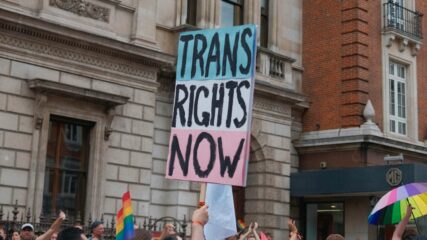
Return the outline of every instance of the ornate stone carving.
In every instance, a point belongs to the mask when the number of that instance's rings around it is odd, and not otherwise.
[[[101,53],[93,52],[88,49],[85,51],[81,51],[68,47],[65,43],[63,47],[58,47],[55,45],[38,41],[28,41],[30,40],[10,36],[6,34],[0,33],[0,43],[12,46],[18,49],[23,49],[32,51],[36,53],[40,56],[51,56],[60,59],[66,59],[77,63],[95,66],[114,71],[120,72],[134,76],[154,80],[156,79],[156,71],[150,71],[144,68],[132,61],[124,58],[122,61],[116,60],[106,57]],[[118,55],[112,53],[109,55]]]
[[[412,56],[416,56],[420,49],[421,49],[421,45],[418,43],[417,43],[413,45],[411,49],[411,54]]]
[[[87,0],[50,0],[49,4],[51,5],[49,6],[54,6],[66,11],[69,11],[80,16],[88,17],[94,19],[103,21],[108,23],[109,21],[110,9],[96,5],[86,1]]]
[[[282,115],[289,116],[291,115],[291,109],[284,106],[284,105],[276,103],[270,100],[263,98],[255,98],[254,103],[254,107],[260,109]]]
[[[405,50],[408,45],[408,40],[406,39],[402,39],[400,42],[399,47],[399,51],[402,52]]]
[[[35,129],[41,129],[43,121],[43,110],[45,105],[47,101],[47,97],[46,95],[42,93],[38,93],[36,96],[35,102],[35,106],[34,110],[35,114],[35,122],[34,120],[35,125]]]

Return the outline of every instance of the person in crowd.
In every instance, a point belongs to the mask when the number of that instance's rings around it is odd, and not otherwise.
[[[91,225],[90,227],[91,233],[91,238],[90,236],[89,240],[101,240],[103,239],[104,231],[104,226],[102,221],[95,220]]]
[[[145,229],[142,229],[139,228],[135,229],[135,240],[151,240],[152,238],[151,232]]]
[[[171,235],[167,236],[163,239],[166,240],[178,240],[177,236]]]
[[[12,240],[20,240],[21,239],[20,236],[19,232],[15,231],[12,233]]]
[[[413,210],[411,205],[409,203],[407,207],[406,213],[403,219],[397,224],[393,233],[392,240],[402,240],[402,239],[402,235],[404,237],[403,239],[414,240],[427,240],[427,237],[423,236],[419,236],[415,230],[414,229],[410,229],[405,231],[407,224],[408,224],[411,217],[412,213]]]
[[[58,233],[54,232],[56,233],[53,233],[50,239],[51,240],[57,240]]]
[[[167,240],[167,237],[175,237],[175,239],[180,240],[182,240],[181,237],[178,236],[175,230],[175,226],[171,223],[166,223],[164,226],[163,230],[160,237],[160,240]]]
[[[198,209],[197,209],[193,212],[192,219],[192,226],[191,224],[192,233],[191,240],[205,240],[204,233],[204,226],[208,221],[209,216],[208,215],[208,207],[209,206],[205,205]]]
[[[328,240],[345,240],[345,239],[342,235],[338,234],[331,234],[325,239]]]
[[[58,231],[60,226],[62,222],[65,218],[66,217],[64,212],[60,210],[60,213],[58,217],[53,223],[47,231],[43,234],[37,237],[35,237],[34,228],[32,224],[28,223],[23,224],[21,227],[20,238],[23,240],[34,240],[32,239],[39,240],[49,240],[54,233]]]
[[[7,238],[6,231],[1,225],[0,227],[0,240],[6,240]]]
[[[250,223],[249,227],[242,230],[240,234],[239,235],[238,239],[241,240],[260,240],[260,238],[257,232],[258,224],[257,222],[253,223]]]
[[[298,229],[296,226],[295,220],[290,218],[288,220],[289,236],[289,240],[299,240],[301,239],[301,235],[299,234]]]
[[[59,232],[57,236],[57,240],[87,240],[87,239],[82,230],[78,228],[74,227],[69,227]]]

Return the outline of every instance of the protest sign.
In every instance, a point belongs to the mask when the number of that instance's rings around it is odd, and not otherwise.
[[[177,67],[176,72],[176,83],[169,150],[166,169],[166,178],[244,186],[246,182],[246,170],[249,157],[251,117],[254,86],[254,71],[256,48],[256,25],[244,25],[235,27],[195,31],[182,33],[179,38]]]

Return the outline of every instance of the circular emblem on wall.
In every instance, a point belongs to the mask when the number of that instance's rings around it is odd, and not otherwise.
[[[386,173],[386,179],[387,183],[391,186],[395,186],[399,185],[402,181],[402,177],[403,177],[402,171],[398,168],[390,168]]]

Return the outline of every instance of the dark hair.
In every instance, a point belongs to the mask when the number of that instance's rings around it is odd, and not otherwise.
[[[177,240],[177,237],[175,236],[168,236],[163,239],[164,240]]]
[[[133,239],[138,240],[150,240],[152,239],[151,234],[151,232],[145,229],[136,229],[135,232],[135,238]]]
[[[92,231],[100,225],[104,223],[103,222],[98,220],[96,220],[91,224],[90,228],[91,232],[94,232]]]
[[[83,233],[82,230],[74,227],[69,227],[59,232],[58,237],[57,235],[57,240],[81,240],[81,234]]]
[[[423,236],[418,236],[413,239],[418,240],[426,240],[427,238],[427,237]]]

